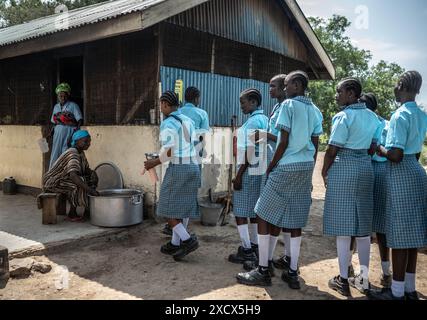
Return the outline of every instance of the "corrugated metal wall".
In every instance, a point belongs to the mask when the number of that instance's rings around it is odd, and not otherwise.
[[[307,50],[295,31],[291,28],[289,20],[280,6],[277,1],[253,0],[213,0],[208,2],[168,19],[168,21],[178,25],[198,30],[243,43],[270,50],[301,61],[307,61]]]
[[[242,79],[214,74],[193,71],[162,66],[160,72],[163,91],[170,90],[174,90],[176,80],[183,80],[185,88],[189,86],[195,86],[201,90],[201,103],[200,107],[208,112],[211,126],[229,126],[233,115],[237,115],[237,125],[241,125],[245,121],[247,117],[243,115],[240,109],[240,104],[239,99],[241,91],[247,88],[254,87],[261,91],[263,99],[262,105],[265,115],[269,115],[276,101],[271,99],[269,93],[269,84],[251,79]]]

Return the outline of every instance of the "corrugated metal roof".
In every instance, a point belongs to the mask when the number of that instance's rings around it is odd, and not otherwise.
[[[0,29],[0,46],[3,46],[46,35],[87,25],[114,18],[124,15],[145,10],[158,4],[169,0],[119,0],[115,1],[110,1],[80,8],[73,10],[44,17],[22,24]]]
[[[262,106],[265,115],[269,116],[276,101],[270,97],[269,90],[269,84],[259,81],[251,79],[243,79],[215,74],[198,72],[194,71],[162,66],[160,72],[161,76],[162,90],[174,90],[176,80],[183,80],[184,89],[189,86],[194,86],[200,89],[201,93],[201,102],[200,107],[208,113],[211,126],[230,126],[230,122],[233,115],[237,115],[237,125],[241,125],[248,118],[241,111],[239,102],[240,94],[244,89],[251,88],[257,88],[262,93]]]

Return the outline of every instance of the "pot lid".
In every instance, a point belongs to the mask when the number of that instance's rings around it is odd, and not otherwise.
[[[95,170],[98,176],[99,181],[98,182],[98,190],[113,189],[123,189],[124,186],[123,179],[120,169],[112,162],[103,162],[96,167]]]

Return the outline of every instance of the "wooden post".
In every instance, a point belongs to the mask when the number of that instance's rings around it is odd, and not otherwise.
[[[116,75],[118,83],[117,82],[117,87],[116,108],[116,124],[120,124],[121,120],[122,95],[122,71],[121,73],[122,65],[122,51],[121,44],[122,46],[121,37],[119,37],[116,41],[117,58],[116,71]]]
[[[42,203],[42,224],[46,225],[49,224],[56,224],[57,222],[57,205],[56,194],[51,194],[53,195],[46,196],[41,199]]]

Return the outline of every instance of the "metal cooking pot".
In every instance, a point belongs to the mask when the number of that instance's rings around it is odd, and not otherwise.
[[[121,227],[133,225],[141,223],[143,220],[143,196],[141,191],[130,189],[110,189],[99,191],[100,196],[89,196],[90,202],[90,210],[91,222],[93,225],[105,227]]]

